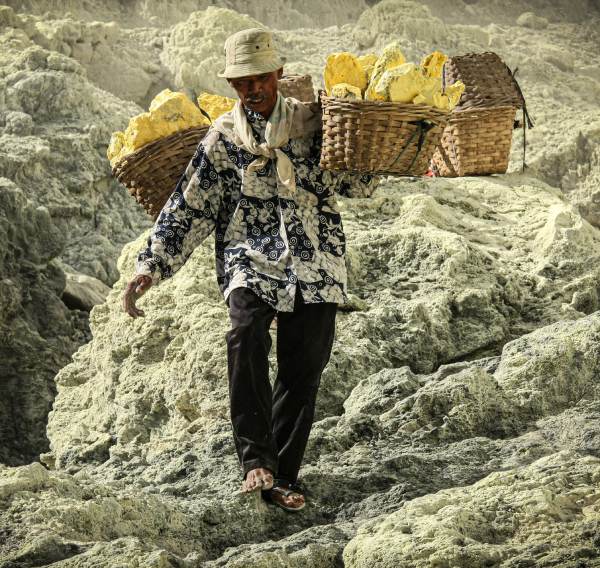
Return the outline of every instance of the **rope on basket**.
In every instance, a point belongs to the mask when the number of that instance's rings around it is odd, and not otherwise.
[[[425,138],[427,131],[433,127],[433,125],[429,123],[423,121],[419,121],[419,139],[417,143],[417,149],[415,154],[408,168],[408,173],[410,173],[421,151]]]
[[[527,166],[526,163],[526,132],[527,128],[533,128],[534,124],[527,110],[525,99],[519,84],[515,76],[518,71],[518,66],[512,71],[507,67],[522,102],[522,116],[523,138],[522,172],[524,172]]]
[[[392,163],[388,167],[390,170],[402,156],[407,149],[412,143],[416,135],[418,134],[417,149],[415,154],[407,170],[409,174],[416,161],[420,153],[424,143],[427,131],[429,131],[435,125],[424,121],[418,121],[417,123],[418,129],[414,130],[406,144],[399,153]]]
[[[402,156],[407,149],[411,144],[417,134],[417,130],[414,130],[406,143],[392,163],[387,166],[387,168],[391,170],[391,169]],[[419,132],[420,130],[420,122],[419,124]],[[412,168],[412,163],[411,166]]]

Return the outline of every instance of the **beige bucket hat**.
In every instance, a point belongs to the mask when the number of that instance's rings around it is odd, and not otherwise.
[[[250,28],[238,32],[228,37],[225,43],[226,68],[218,73],[218,77],[234,78],[265,73],[277,70],[282,67],[286,60],[278,54],[273,41],[272,34],[264,29],[256,28]]]

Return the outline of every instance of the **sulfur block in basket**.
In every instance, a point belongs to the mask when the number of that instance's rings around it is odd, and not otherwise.
[[[367,86],[367,74],[358,60],[352,53],[345,52],[330,54],[327,58],[324,73],[324,78],[325,88],[328,94],[331,94],[331,89],[334,85],[342,83],[349,84],[361,90],[361,92],[365,90]]]
[[[197,99],[199,105],[210,117],[212,121],[216,120],[221,115],[233,109],[233,108],[237,100],[230,98],[205,92],[203,92]]]
[[[420,93],[425,84],[425,80],[419,68],[414,63],[406,63],[392,68],[384,72],[375,86],[374,90],[378,100],[386,100],[396,102],[407,103],[412,102],[415,97]]]
[[[359,99],[358,100],[362,99],[362,95],[360,89],[346,83],[340,83],[333,86],[331,90],[331,96],[338,98]]]
[[[458,103],[465,89],[465,85],[460,81],[448,86],[443,91],[440,79],[435,77],[424,77],[421,90],[417,96],[413,99],[413,103],[418,104],[423,104],[446,110],[452,110]]]
[[[441,78],[442,76],[444,64],[448,58],[446,55],[438,51],[435,51],[423,58],[420,65],[423,71],[423,74],[427,77]]]
[[[152,142],[189,128],[207,125],[209,121],[200,111],[196,105],[182,92],[174,92],[169,89],[165,89],[158,94],[150,104],[149,111],[131,118],[125,131],[113,133],[107,152],[112,167],[125,156],[134,152]]]
[[[406,63],[406,60],[398,43],[394,41],[393,43],[385,47],[381,55],[376,62],[370,78],[369,84],[365,95],[365,99],[370,100],[386,100],[375,92],[375,88],[384,73],[388,70]]]
[[[365,54],[357,58],[360,64],[367,74],[367,80],[370,81],[375,65],[379,57],[375,54]]]

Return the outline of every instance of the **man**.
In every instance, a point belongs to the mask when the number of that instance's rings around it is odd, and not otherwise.
[[[304,508],[304,496],[296,480],[313,420],[315,402],[321,374],[330,356],[334,335],[337,304],[346,302],[345,238],[334,192],[353,197],[370,196],[377,182],[372,176],[338,175],[318,168],[321,140],[320,108],[280,96],[277,87],[284,61],[275,50],[270,32],[260,29],[247,29],[230,36],[225,43],[226,66],[222,74],[240,97],[234,109],[216,120],[200,145],[158,218],[145,250],[139,252],[136,275],[127,286],[123,300],[125,311],[133,317],[144,315],[134,303],[151,285],[173,275],[205,237],[215,230],[217,281],[227,303],[232,327],[226,335],[231,418],[236,448],[243,472],[242,491],[262,490],[263,498],[287,510],[296,511]],[[278,374],[272,389],[268,378],[268,356],[271,346],[269,327],[277,314],[277,348]]]

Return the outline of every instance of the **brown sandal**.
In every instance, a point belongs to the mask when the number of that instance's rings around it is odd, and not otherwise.
[[[261,491],[261,494],[264,500],[290,512],[296,512],[302,510],[305,506],[305,502],[304,500],[300,506],[291,507],[286,505],[277,499],[276,495],[281,495],[285,497],[289,497],[294,495],[298,495],[304,499],[303,491],[301,487],[295,484],[286,484],[287,486],[282,485],[281,481],[277,481],[271,489]]]

